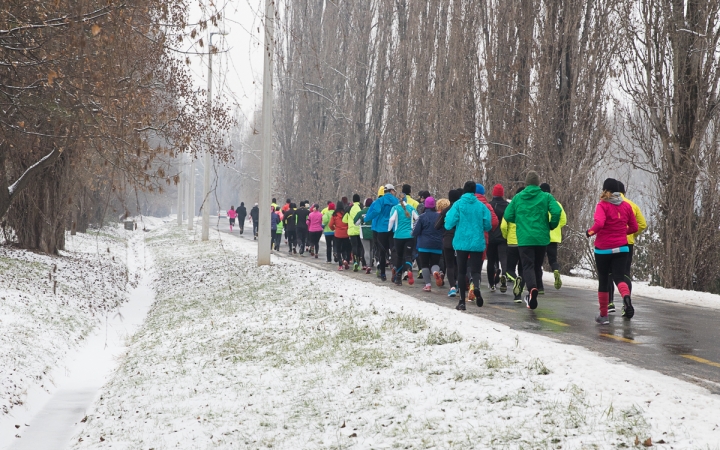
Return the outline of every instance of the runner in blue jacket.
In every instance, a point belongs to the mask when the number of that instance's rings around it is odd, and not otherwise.
[[[384,185],[384,195],[372,203],[365,216],[364,223],[372,223],[371,228],[375,235],[376,243],[376,253],[378,257],[380,265],[380,277],[384,282],[387,278],[385,272],[387,260],[386,256],[390,246],[391,231],[389,231],[389,220],[392,208],[400,202],[395,196],[395,187],[391,184]]]
[[[481,284],[481,275],[483,260],[483,253],[486,248],[486,244],[484,234],[492,229],[491,215],[488,208],[475,197],[476,182],[469,181],[464,184],[463,194],[447,213],[445,220],[445,228],[449,230],[455,227],[455,235],[453,239],[453,246],[456,252],[458,271],[458,281],[461,297],[456,309],[465,310],[465,298],[467,286],[467,267],[469,262],[474,288],[473,292],[478,308],[484,304],[479,288]]]

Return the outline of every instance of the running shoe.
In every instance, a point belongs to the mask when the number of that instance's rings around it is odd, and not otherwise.
[[[339,271],[343,271],[344,270],[343,266],[339,266],[338,269]]]
[[[475,290],[474,285],[472,282],[469,287],[468,294],[468,300],[470,301],[474,301],[475,299]]]
[[[631,297],[628,295],[623,298],[623,307],[622,316],[628,319],[631,319],[634,315],[634,308],[632,305],[631,301]]]
[[[353,266],[353,270],[354,272],[358,272],[360,267],[359,263],[355,262]]]
[[[440,287],[444,284],[442,272],[436,271],[433,274],[433,275],[435,279],[436,286]]]
[[[379,279],[380,277],[381,281],[386,281],[387,279],[386,275],[385,273],[381,273],[380,275],[379,273]]]
[[[457,293],[457,291],[455,287],[451,287],[448,293],[448,297],[456,297]]]
[[[418,269],[418,272],[417,279],[423,279],[422,270],[420,269]]]
[[[425,292],[431,292],[431,285],[429,284],[427,284],[421,289]]]
[[[371,267],[367,267],[366,269],[365,267],[365,272],[366,274],[370,274],[372,269]]]
[[[397,272],[395,268],[393,266],[391,273],[391,279],[394,283],[395,281],[395,280]]]
[[[466,310],[466,306],[465,301],[461,300],[460,301],[456,307],[456,311],[457,310],[465,311]]]
[[[597,315],[595,319],[596,323],[600,325],[606,325],[610,323],[608,316]]]
[[[348,261],[344,260],[343,261],[343,265],[345,269],[345,270],[349,270],[349,265]]]
[[[402,278],[398,276],[396,276],[396,278],[394,282],[396,286],[402,286]]]
[[[410,271],[407,271],[408,283],[409,285],[413,285],[414,283],[414,278],[412,270],[408,270]]]
[[[496,288],[495,285],[491,285],[490,288],[491,292],[495,292]]]
[[[560,274],[558,270],[555,270],[553,271],[554,275],[554,280],[555,278],[554,285],[555,289],[560,289],[562,286],[562,282]]]
[[[544,295],[544,289],[538,289],[538,294],[540,295]]]
[[[616,311],[615,305],[614,302],[610,302],[608,305],[608,313],[615,313]]]
[[[516,295],[514,298],[514,302],[517,303],[522,303],[523,301],[523,300],[520,295]]]
[[[505,275],[501,275],[500,278],[500,287],[499,289],[501,293],[505,293],[507,290],[507,280]]]
[[[521,295],[522,293],[522,277],[519,276],[515,278],[513,286],[513,293],[516,297]]]
[[[483,298],[479,289],[475,289],[474,291],[470,291],[474,293],[476,304],[478,307],[482,307],[484,302],[483,299]]]
[[[538,289],[534,288],[530,290],[528,304],[528,308],[533,310],[537,308],[538,304],[537,295],[538,297]]]

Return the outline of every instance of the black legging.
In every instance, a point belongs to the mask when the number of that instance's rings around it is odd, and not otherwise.
[[[333,248],[334,234],[325,234],[326,246],[326,251],[327,263],[332,262],[333,256]]]
[[[361,237],[358,235],[350,236],[351,245],[352,249],[353,261],[358,263],[365,267],[367,266],[365,258],[365,253]]]
[[[307,227],[302,227],[298,225],[296,229],[296,234],[298,249],[299,254],[304,254],[305,248],[307,244],[308,240],[308,231]]]
[[[397,273],[401,276],[404,270],[412,270],[412,265],[414,245],[414,238],[400,239],[394,238],[395,259],[394,264]]]
[[[461,302],[465,301],[467,289],[467,269],[470,268],[471,276],[473,282],[476,289],[479,289],[481,282],[481,277],[483,261],[483,252],[473,252],[458,250],[456,250],[458,271],[458,281],[461,297]]]
[[[335,236],[334,238],[337,256],[339,265],[342,266],[344,261],[349,262],[350,260],[351,246],[349,237],[342,238]]]
[[[630,292],[632,291],[631,268],[634,251],[634,244],[628,244],[629,249],[629,253],[626,254],[625,266],[624,275],[624,280],[627,285]],[[614,303],[614,280],[611,276],[608,282],[609,301]]]
[[[390,248],[390,241],[392,233],[390,232],[374,232],[376,246],[375,248],[376,257],[379,262],[379,266],[380,274],[384,275],[386,273],[387,257],[388,251]]]
[[[450,286],[451,287],[457,287],[457,262],[455,254],[455,250],[452,248],[443,248],[443,254],[445,265],[445,273],[447,276]]]
[[[488,245],[487,249],[487,260],[488,258],[487,269],[488,283],[493,287],[496,283],[496,275],[498,269],[501,274],[506,272],[507,258],[506,252],[507,248],[507,244],[503,243],[496,243]]]
[[[287,230],[286,228],[285,233],[286,237],[288,241],[289,251],[291,252],[295,252],[296,250],[296,230]]]
[[[598,292],[609,292],[611,283],[618,285],[624,281],[627,285],[627,280],[625,276],[625,270],[628,253],[624,252],[618,253],[602,254],[594,253],[597,268],[598,278]]]
[[[256,237],[258,236],[258,222],[260,221],[252,220],[253,230],[253,236]]]
[[[315,231],[313,232],[309,232],[309,240],[311,248],[314,248],[314,254],[317,255],[319,251],[319,242],[323,233],[322,231]]]
[[[525,284],[529,292],[538,287],[538,279],[542,281],[542,265],[545,254],[545,246],[519,246],[518,249],[521,259]]]
[[[518,277],[523,277],[522,265],[520,262],[520,256],[519,251],[517,246],[508,246],[507,251],[507,262],[506,273],[512,281]]]

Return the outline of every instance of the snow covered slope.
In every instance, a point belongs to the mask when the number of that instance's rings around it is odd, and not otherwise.
[[[257,268],[255,264],[256,245],[230,236],[214,234],[209,244],[200,242],[182,228],[169,224],[148,233],[147,245],[153,249],[157,278],[154,288],[158,300],[133,340],[113,379],[106,386],[79,433],[73,438],[73,448],[157,449],[248,448],[311,449],[322,448],[617,448],[649,443],[667,448],[718,448],[720,433],[715,412],[720,410],[720,399],[701,388],[669,377],[608,360],[582,348],[563,345],[542,336],[515,331],[493,322],[416,300],[385,288],[310,268],[297,261],[274,258],[274,266]]]
[[[23,405],[28,390],[38,386],[47,390],[52,388],[51,371],[70,349],[77,347],[108,311],[112,311],[126,300],[127,275],[126,266],[126,234],[118,228],[104,228],[103,230],[69,236],[61,258],[0,246],[0,416],[6,416],[14,406]]]

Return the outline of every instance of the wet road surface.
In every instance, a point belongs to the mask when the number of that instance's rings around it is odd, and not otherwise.
[[[610,325],[600,326],[593,321],[598,312],[596,292],[586,289],[567,287],[556,290],[546,280],[545,295],[540,296],[537,310],[528,310],[524,303],[514,304],[511,286],[506,293],[491,292],[487,286],[487,274],[483,273],[484,285],[481,289],[485,305],[480,308],[471,303],[467,304],[467,314],[477,315],[506,325],[514,329],[549,336],[561,342],[580,346],[639,367],[652,370],[701,385],[715,394],[720,394],[720,310],[691,306],[639,296],[632,296],[636,314],[631,321],[621,318],[621,300],[617,304],[617,313],[610,315]],[[345,276],[387,287],[418,299],[454,309],[459,298],[447,298],[447,287],[437,288],[433,281],[432,292],[423,292],[424,280],[417,280],[412,287],[405,282],[400,288],[389,281],[383,282],[373,274],[348,271],[339,273]],[[276,255],[296,260],[323,270],[338,272],[336,263],[326,264],[324,243],[322,241],[318,260],[309,256],[289,255],[284,241]],[[252,241],[251,229],[246,226],[244,235],[240,235],[236,229],[231,235]],[[608,374],[608,383],[624,383]],[[220,226],[221,232],[230,233],[226,226]],[[620,298],[616,292],[615,301]]]

